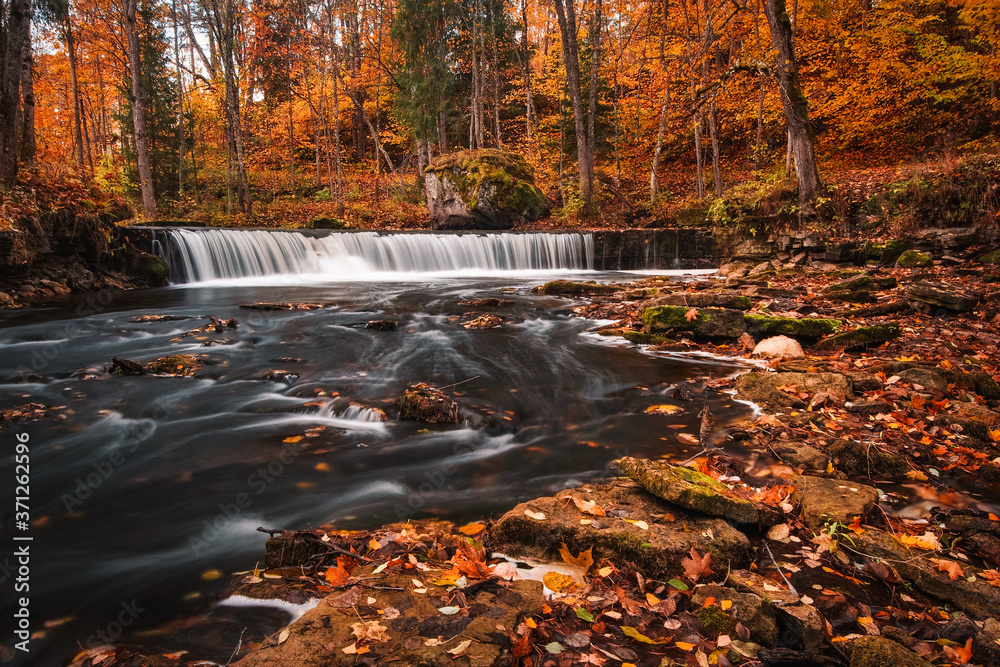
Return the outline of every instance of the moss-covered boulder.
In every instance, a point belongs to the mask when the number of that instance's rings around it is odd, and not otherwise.
[[[930,266],[934,259],[928,254],[915,250],[907,250],[900,255],[895,264],[896,268],[902,268],[906,269],[919,268]]]
[[[979,258],[980,263],[987,264],[1000,265],[1000,248],[987,252]]]
[[[785,335],[789,336],[816,339],[837,332],[843,323],[836,319],[782,317],[757,314],[746,314],[744,317],[747,330],[753,334],[768,335]]]
[[[447,154],[434,159],[424,172],[428,207],[436,229],[510,229],[516,222],[537,220],[548,215],[548,204],[542,191],[535,185],[533,170],[521,156],[497,149],[480,149]]]
[[[554,280],[532,289],[532,291],[536,293],[552,295],[568,295],[572,296],[585,295],[589,295],[610,294],[621,290],[621,286],[591,282],[578,282],[566,280]]]
[[[721,291],[697,292],[679,292],[662,297],[656,300],[654,305],[663,305],[696,307],[700,308],[707,307],[714,307],[741,310],[750,310],[754,305],[750,298],[735,291],[729,290],[719,290]]]
[[[537,498],[519,504],[504,515],[490,530],[496,550],[512,555],[558,560],[560,547],[564,544],[574,554],[592,548],[595,563],[606,557],[617,562],[631,562],[645,575],[666,581],[683,571],[682,560],[689,557],[692,547],[701,554],[712,552],[712,569],[718,573],[737,568],[745,561],[750,548],[749,539],[722,518],[710,517],[687,511],[651,495],[631,480],[619,479],[605,485],[589,484],[585,487],[560,491],[557,495]],[[573,499],[599,507],[607,515],[599,516],[581,511]]]
[[[714,308],[702,308],[694,309],[683,306],[661,306],[646,308],[641,315],[645,329],[651,333],[661,333],[669,331],[689,331],[699,336],[711,338],[738,338],[747,331],[742,310]]]
[[[774,607],[761,596],[753,593],[738,592],[730,588],[716,585],[706,585],[698,588],[692,598],[692,603],[699,610],[697,614],[702,623],[703,634],[714,640],[721,634],[730,634],[737,622],[742,623],[749,632],[751,641],[766,646],[772,646],[778,639],[779,634]],[[732,604],[723,605],[726,600]],[[710,604],[713,598],[716,604]],[[724,605],[728,611],[723,611]]]
[[[884,667],[888,666],[897,667],[932,667],[931,664],[903,645],[884,637],[873,637],[856,638],[850,645],[851,654],[850,667]]]
[[[884,324],[858,328],[849,332],[839,333],[819,341],[812,349],[816,352],[836,352],[877,346],[895,338],[900,335],[899,327],[894,324]]]
[[[340,219],[332,217],[317,215],[305,223],[303,226],[308,229],[342,229],[346,227],[346,222]]]
[[[687,467],[646,459],[625,457],[615,462],[621,469],[650,493],[677,506],[715,516],[722,516],[740,523],[755,523],[761,520],[762,511],[751,501],[738,497],[725,485],[702,473]]]
[[[144,283],[150,286],[165,286],[169,284],[169,269],[167,264],[163,259],[156,255],[148,253],[138,253],[130,263],[129,269],[132,274]]]

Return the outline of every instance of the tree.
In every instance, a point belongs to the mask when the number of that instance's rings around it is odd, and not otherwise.
[[[814,202],[820,191],[820,180],[814,152],[814,139],[809,117],[808,101],[803,91],[793,47],[791,23],[784,0],[765,0],[764,9],[771,31],[772,43],[777,53],[774,73],[778,84],[794,160],[799,192],[800,212],[805,215],[815,213]]]
[[[20,121],[21,117],[21,101],[20,88],[25,47],[29,40],[30,33],[31,7],[30,0],[12,0],[0,4],[0,188],[9,189],[16,184],[19,165],[18,155],[22,129]]]
[[[150,159],[147,122],[146,118],[148,105],[146,88],[143,81],[140,41],[137,26],[137,0],[125,0],[124,28],[128,43],[131,84],[131,102],[135,144],[142,202],[146,218],[154,218],[156,214],[156,204]]]

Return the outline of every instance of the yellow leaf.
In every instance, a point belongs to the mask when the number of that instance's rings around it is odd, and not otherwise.
[[[988,433],[990,440],[996,442],[1000,442],[1000,429],[989,429]]]
[[[223,575],[221,571],[217,569],[211,569],[207,570],[201,574],[201,579],[207,581],[211,581],[216,580],[222,577]]]
[[[683,408],[674,405],[666,404],[661,405],[655,405],[648,407],[645,411],[645,413],[652,414],[665,414],[670,415],[678,412],[682,412]]]
[[[582,567],[584,570],[588,570],[593,565],[592,548],[579,553],[576,557],[573,556],[564,542],[559,549],[560,556],[565,563]]]
[[[528,617],[525,618],[525,623],[528,627],[533,629],[537,628],[537,624],[532,618]]]
[[[331,469],[330,465],[328,463],[324,462],[319,462],[321,463],[316,464],[315,469],[321,471],[330,471]]]
[[[589,514],[596,516],[606,516],[605,510],[596,503],[596,501],[589,500],[585,501],[571,496],[572,501],[580,511]]]
[[[651,593],[647,593],[646,596],[647,603],[651,606],[655,606],[659,604],[660,600],[656,596]]]
[[[549,572],[544,575],[543,580],[544,585],[554,592],[564,592],[573,589],[576,585],[575,581],[573,577],[555,572]]]
[[[684,651],[690,651],[695,648],[695,644],[690,643],[681,641],[674,642],[678,648]]]
[[[283,440],[284,443],[296,443],[302,440],[303,436],[299,435],[297,436],[291,436]]]
[[[936,550],[941,549],[941,544],[936,535],[930,531],[926,531],[923,535],[918,536],[902,535],[897,538],[904,545],[917,548],[924,550]]]
[[[381,546],[377,540],[373,538],[372,537],[369,543],[369,549],[374,550],[372,551],[377,551],[381,549]]]
[[[731,600],[726,599],[726,600],[721,601],[720,606],[722,610],[727,610],[731,608],[733,604],[733,601]]]
[[[606,566],[598,570],[598,574],[602,577],[606,577],[610,575],[615,569],[609,566]]]

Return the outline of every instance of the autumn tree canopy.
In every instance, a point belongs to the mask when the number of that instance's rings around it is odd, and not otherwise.
[[[262,220],[276,217],[280,201],[336,202],[337,215],[362,221],[374,206],[420,201],[414,177],[438,154],[466,148],[501,147],[525,155],[561,218],[599,215],[606,205],[653,206],[675,198],[712,199],[754,173],[789,170],[799,183],[803,211],[820,195],[823,169],[893,162],[954,146],[987,149],[995,143],[1000,99],[1000,4],[995,0],[729,0],[183,0],[57,0],[35,5],[32,27],[28,0],[6,0],[0,8],[0,183],[13,185],[18,164],[68,165],[112,191],[134,198],[148,216]]]

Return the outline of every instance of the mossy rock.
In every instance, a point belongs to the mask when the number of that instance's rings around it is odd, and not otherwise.
[[[660,335],[637,331],[629,330],[622,331],[622,336],[628,341],[638,345],[658,345],[664,343],[667,339]]]
[[[819,341],[812,349],[817,352],[831,352],[844,350],[848,351],[880,345],[899,336],[901,332],[896,324],[881,324],[867,327],[862,327],[849,332],[839,333]]]
[[[701,308],[706,307],[714,307],[749,311],[753,306],[753,301],[748,297],[732,290],[723,290],[715,292],[679,292],[662,297],[656,300],[655,305],[665,305],[695,307]]]
[[[999,248],[986,253],[979,258],[979,261],[984,264],[1000,265],[1000,248]]]
[[[509,228],[517,221],[538,219],[548,215],[548,203],[542,191],[535,185],[533,169],[520,155],[496,149],[482,149],[461,151],[436,157],[424,171],[429,210],[438,228],[479,228],[498,229]]]
[[[419,383],[406,389],[398,401],[400,418],[405,419],[435,424],[442,423],[458,423],[458,406],[456,402],[438,389],[429,386],[424,383]]]
[[[769,336],[774,335],[783,335],[807,338],[817,338],[834,333],[842,326],[842,322],[836,319],[783,317],[753,314],[746,314],[744,317],[747,329],[751,333]]]
[[[861,637],[850,643],[851,654],[850,667],[932,667],[932,665],[912,651],[898,643],[884,637]]]
[[[933,261],[931,255],[914,250],[907,250],[900,255],[895,264],[896,268],[900,268],[909,269],[927,267],[932,265]]]
[[[144,283],[150,286],[165,286],[169,284],[169,269],[167,264],[163,259],[156,255],[148,253],[138,253],[132,263],[132,273]]]
[[[691,331],[697,335],[712,338],[739,338],[746,330],[743,312],[739,310],[715,308],[695,309],[695,313],[691,314],[692,309],[684,306],[662,306],[646,308],[641,315],[645,329],[651,333],[660,333],[670,331]]]
[[[701,621],[704,634],[714,640],[721,634],[732,634],[737,622],[743,624],[749,632],[751,641],[766,646],[771,646],[778,641],[779,635],[775,611],[772,604],[758,594],[739,592],[727,587],[714,585],[706,585],[698,588],[692,598],[692,604],[700,609],[696,614]],[[721,606],[724,601],[732,602],[727,612]],[[711,598],[715,598],[715,605],[704,606]]]
[[[911,241],[904,239],[899,239],[886,242],[882,247],[880,259],[882,263],[887,265],[894,264],[899,257],[906,251],[911,249],[912,245]]]
[[[653,460],[625,457],[616,461],[617,465],[631,478],[652,494],[678,506],[716,516],[723,516],[739,523],[757,523],[761,518],[761,513],[753,502],[735,496],[729,488],[708,476],[690,468]]]
[[[577,282],[566,280],[555,280],[535,288],[532,291],[543,294],[554,295],[585,295],[608,294],[614,293],[621,290],[620,286],[590,282]]]
[[[829,285],[820,292],[826,295],[842,292],[854,292],[868,288],[874,285],[874,281],[866,274],[855,274],[847,279],[833,284]]]
[[[898,480],[903,479],[910,468],[906,461],[902,456],[883,450],[873,443],[865,444],[844,438],[840,438],[834,441],[828,448],[828,452],[836,467],[843,472],[852,477],[866,477],[872,479],[883,479]]]

